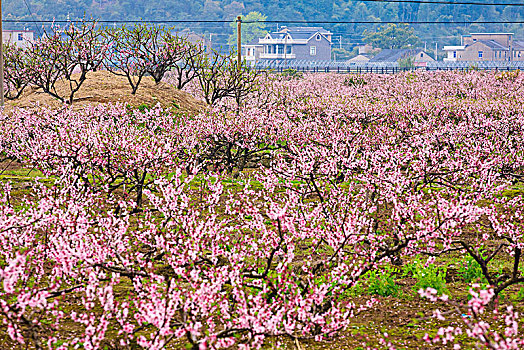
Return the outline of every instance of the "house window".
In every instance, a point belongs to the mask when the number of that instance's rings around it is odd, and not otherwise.
[[[292,49],[291,46],[286,46],[286,54],[291,54],[292,53]]]
[[[278,47],[277,45],[278,51],[277,53],[279,54],[283,54],[284,52],[284,47],[281,45],[279,45]]]
[[[453,58],[457,58],[457,53],[455,50],[453,53]]]
[[[478,58],[483,58],[483,51],[478,51]]]
[[[316,46],[311,46],[310,49],[310,55],[312,56],[316,56]]]
[[[20,33],[18,35],[18,41],[23,41],[23,35],[24,34]]]
[[[321,35],[319,34],[317,34],[316,39],[318,41],[322,40],[321,39]]]
[[[420,53],[420,57],[423,58],[424,54],[422,53]]]
[[[520,59],[521,55],[521,51],[518,52],[518,56]]]

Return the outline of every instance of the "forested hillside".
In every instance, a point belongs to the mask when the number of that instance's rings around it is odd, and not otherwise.
[[[106,20],[138,19],[151,20],[231,20],[240,14],[246,14],[252,11],[258,11],[267,16],[268,20],[281,20],[284,25],[286,20],[347,21],[396,21],[444,21],[477,20],[481,21],[520,20],[524,19],[524,7],[497,6],[453,5],[390,3],[335,0],[298,0],[294,1],[274,0],[247,0],[243,1],[227,0],[220,1],[206,0],[66,0],[27,0],[27,4],[18,0],[5,0],[3,6],[4,19],[19,19],[32,20],[55,19],[59,20],[80,18],[85,15]],[[476,25],[468,26],[446,25],[415,25],[415,30],[422,40],[433,41],[443,43],[457,41],[457,35],[471,31],[513,31],[519,36],[524,36],[523,25],[506,25]],[[364,29],[373,29],[373,26],[367,26],[351,24],[324,25],[336,34],[344,36],[346,42],[358,42]],[[187,26],[199,32],[212,33],[220,33],[212,39],[225,42],[232,29],[226,24],[191,24],[178,26]],[[7,23],[7,28],[25,26],[21,24]],[[277,26],[273,24],[269,29]]]

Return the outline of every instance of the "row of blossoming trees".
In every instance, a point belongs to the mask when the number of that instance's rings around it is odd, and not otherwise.
[[[474,73],[413,73],[390,76],[367,75],[356,80],[332,75],[309,76],[302,80],[284,79],[264,80],[265,87],[239,107],[226,101],[199,115],[182,119],[158,108],[147,111],[130,111],[119,105],[98,105],[81,110],[17,110],[1,117],[1,153],[8,159],[36,168],[54,182],[45,186],[37,183],[24,201],[14,197],[9,185],[4,186],[0,202],[0,314],[11,342],[39,349],[100,348],[127,349],[181,348],[184,343],[195,349],[238,347],[260,348],[268,337],[326,340],[345,330],[355,319],[377,307],[376,300],[355,304],[351,291],[362,276],[392,262],[397,264],[416,255],[441,256],[458,252],[472,257],[480,266],[488,286],[472,288],[470,301],[450,299],[428,288],[420,293],[444,307],[473,315],[460,325],[448,327],[426,337],[426,342],[455,342],[458,334],[488,349],[519,349],[523,344],[516,311],[510,306],[492,326],[483,313],[503,291],[524,282],[521,265],[523,243],[524,197],[514,190],[524,174],[523,76]],[[493,261],[509,261],[508,274],[497,274]]]
[[[231,54],[220,54],[212,50],[208,52],[202,42],[190,42],[186,35],[177,33],[174,29],[145,24],[138,24],[131,27],[102,27],[96,22],[83,21],[79,23],[71,23],[63,27],[54,25],[42,37],[30,42],[23,48],[4,43],[5,67],[5,97],[9,99],[19,98],[28,86],[37,88],[63,102],[72,104],[76,93],[80,90],[89,73],[103,68],[117,75],[125,77],[133,95],[137,91],[145,75],[150,76],[159,84],[168,72],[172,83],[179,89],[194,81],[204,93],[203,96],[207,103],[212,104],[224,98],[233,97],[239,101],[255,88],[254,83],[258,74],[243,66],[239,70]]]

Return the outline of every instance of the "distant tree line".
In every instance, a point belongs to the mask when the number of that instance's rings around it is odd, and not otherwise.
[[[524,8],[507,6],[444,5],[350,1],[318,0],[276,1],[270,0],[222,0],[174,0],[170,1],[150,0],[79,0],[61,1],[59,7],[56,1],[46,0],[28,0],[26,7],[21,1],[5,0],[3,4],[3,12],[6,19],[46,20],[53,19],[59,20],[84,18],[84,16],[108,20],[126,19],[131,20],[233,20],[239,15],[246,15],[254,10],[271,20],[358,21],[434,21],[524,20]],[[416,34],[421,38],[438,38],[441,43],[456,42],[456,37],[447,37],[474,31],[509,31],[524,36],[524,31],[521,25],[418,25],[414,27]],[[377,29],[380,25],[338,24],[323,26],[336,33],[355,33],[351,41],[361,41],[364,30],[372,31]],[[213,23],[193,25],[194,31],[225,34],[214,38],[227,45],[227,37],[232,31],[228,23],[221,24]],[[28,24],[8,24],[12,27],[22,28]],[[276,24],[270,24],[267,30],[276,30]],[[35,24],[32,29],[39,29]]]

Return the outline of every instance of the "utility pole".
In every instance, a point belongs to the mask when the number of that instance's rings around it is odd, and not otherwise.
[[[241,68],[241,20],[241,16],[238,16],[237,19],[237,69],[240,70]]]
[[[3,108],[4,104],[4,62],[3,45],[3,41],[2,10],[2,4],[1,0],[0,1],[0,107]]]
[[[435,61],[438,61],[438,42],[436,42],[435,45]]]

